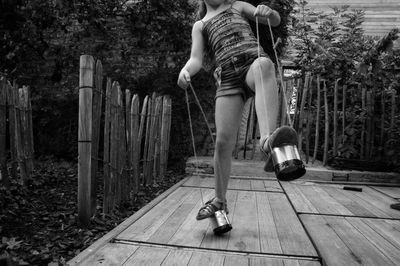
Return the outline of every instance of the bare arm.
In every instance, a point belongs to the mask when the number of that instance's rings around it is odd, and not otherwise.
[[[272,27],[279,26],[280,22],[280,16],[278,12],[272,9],[265,5],[260,5],[256,7],[246,2],[240,1],[236,1],[235,3],[235,7],[242,12],[243,15],[247,18],[253,21],[256,21],[256,15],[258,18],[260,23],[268,25],[268,18]]]
[[[178,81],[178,85],[182,88],[186,88],[188,86],[188,82],[190,82],[190,77],[194,76],[202,67],[204,52],[204,38],[202,34],[202,21],[198,21],[193,25],[192,34],[192,45],[190,58],[182,69],[179,75]]]

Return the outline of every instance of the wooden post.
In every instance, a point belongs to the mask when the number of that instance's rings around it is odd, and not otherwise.
[[[140,182],[141,185],[145,183],[145,176],[144,171],[146,164],[145,159],[146,161],[146,144],[145,142],[143,152],[141,146],[146,120],[148,107],[151,103],[151,99],[147,95],[144,100],[140,117],[140,124],[138,138],[139,145],[140,151],[139,160],[143,161],[142,162],[142,167],[143,171],[142,179]]]
[[[371,135],[372,129],[372,122],[371,118],[372,114],[371,115],[372,96],[372,92],[370,91],[367,92],[366,105],[367,103],[366,107],[367,111],[366,110],[367,116],[367,122],[366,137],[366,141],[365,158],[368,159],[371,151],[371,145],[373,136]]]
[[[13,89],[12,85],[8,82],[6,83],[7,99],[8,110],[9,124],[10,146],[11,162],[10,176],[13,178],[17,178],[17,165],[18,167],[17,157],[16,144],[15,125],[16,121],[15,120],[15,114],[16,110],[13,95]]]
[[[362,117],[362,127],[360,141],[361,141],[360,148],[360,159],[363,160],[365,155],[365,130],[366,112],[367,114],[366,105],[366,100],[365,102],[366,96],[366,89],[364,86],[362,89],[362,100],[361,98],[362,104],[362,110],[364,113],[364,117]]]
[[[384,137],[385,127],[385,110],[386,112],[385,103],[386,103],[385,92],[383,89],[381,92],[381,122],[380,120],[381,124],[380,140],[379,147],[380,155],[383,155]]]
[[[92,211],[93,209],[91,205],[93,201],[92,198],[96,195],[92,195],[91,160],[92,130],[92,95],[93,83],[94,61],[93,56],[83,55],[80,58],[79,101],[78,145],[78,221],[81,226],[88,226],[90,222],[90,218],[93,214]]]
[[[28,86],[25,86],[26,101],[27,115],[27,128],[28,148],[29,159],[28,161],[29,165],[29,169],[30,175],[34,169],[34,145],[33,130],[32,111],[31,98],[30,91]]]
[[[127,164],[127,141],[125,112],[123,100],[123,93],[120,87],[119,89],[118,94],[119,118],[120,123],[119,126],[119,158],[118,163],[119,161],[120,184],[119,192],[117,196],[120,196],[118,203],[125,202],[129,199],[129,192]]]
[[[337,119],[338,113],[338,83],[340,80],[341,79],[336,79],[334,87],[334,101],[333,120],[334,120],[333,125],[333,156],[334,158],[337,154],[337,139],[338,129],[337,131],[338,123],[338,117]]]
[[[9,178],[7,168],[7,163],[6,142],[6,137],[7,105],[6,107],[7,101],[7,82],[5,78],[4,77],[0,77],[0,172],[1,178],[0,183],[1,183],[6,187],[10,186],[9,185]]]
[[[296,97],[295,95],[296,101],[295,108],[293,118],[293,125],[297,131],[298,129],[297,127],[296,129],[296,125],[298,118],[299,100],[299,99],[301,95],[301,93],[300,95],[301,90],[300,88],[302,83],[302,79],[298,78],[297,80],[296,91]]]
[[[317,111],[316,115],[315,138],[314,149],[312,163],[314,163],[316,159],[317,155],[318,148],[319,144],[319,132],[320,116],[321,98],[320,78],[320,77],[318,74],[317,79],[317,107],[316,105]]]
[[[136,93],[132,99],[131,103],[130,120],[130,148],[131,154],[130,156],[131,160],[133,185],[132,190],[135,195],[139,191],[139,176],[140,175],[139,170],[140,148],[139,129],[139,106],[140,102],[139,97]]]
[[[126,138],[125,123],[123,105],[123,97],[121,88],[118,83],[117,108],[118,123],[117,128],[117,141],[116,139],[117,145],[116,149],[117,151],[117,184],[116,197],[116,201],[118,205],[126,199],[126,190],[125,192],[126,184],[126,176],[125,172],[126,160]]]
[[[126,167],[127,183],[128,193],[132,190],[133,186],[133,182],[132,177],[133,179],[132,158],[132,154],[131,149],[132,145],[131,132],[131,93],[129,89],[125,89],[125,110],[126,132]]]
[[[160,141],[160,176],[162,179],[165,175],[167,166],[167,162],[166,160],[168,149],[167,145],[167,141],[169,130],[169,120],[168,113],[171,107],[170,102],[170,97],[166,95],[163,98],[162,118],[161,121],[162,121]]]
[[[101,114],[102,106],[102,98],[103,76],[103,70],[101,61],[98,60],[96,63],[95,80],[95,87],[93,93],[93,100],[92,113],[93,117],[92,132],[92,149],[91,153],[92,161],[92,170],[91,174],[92,182],[92,194],[96,196],[96,178],[98,167],[98,159],[100,135]],[[97,197],[93,197],[92,208],[94,208],[93,213],[94,213],[97,205],[96,198]]]
[[[306,75],[302,93],[302,98],[299,113],[298,133],[298,149],[300,153],[302,150],[302,139],[303,129],[304,109],[306,101],[308,91],[309,87],[310,79],[310,73],[306,73]]]
[[[323,163],[324,167],[327,163],[328,158],[329,132],[329,110],[328,103],[327,88],[325,80],[324,81],[324,96],[325,114],[325,133],[324,148]]]
[[[22,111],[23,107],[22,106],[22,102],[20,99],[19,94],[19,90],[16,83],[13,86],[12,95],[15,107],[15,125],[14,132],[16,139],[16,145],[17,157],[20,175],[24,184],[25,184],[28,178],[26,167],[26,163],[24,150],[23,131]]]
[[[112,86],[111,93],[111,118],[110,141],[110,186],[111,184],[110,193],[110,205],[113,209],[118,201],[117,196],[119,185],[118,159],[119,153],[119,121],[118,98],[118,94],[119,86],[118,82],[114,81]]]
[[[396,90],[392,90],[391,97],[391,110],[390,127],[390,132],[392,132],[394,128],[395,119],[396,107]]]
[[[148,101],[147,111],[146,116],[146,126],[145,143],[143,159],[143,172],[144,184],[148,185],[150,184],[149,182],[150,178],[148,175],[149,169],[148,171],[149,163],[149,156],[150,136],[151,122],[151,118],[154,102],[154,97],[150,97]],[[153,96],[155,96],[154,93]]]
[[[147,160],[149,164],[148,167],[148,175],[149,179],[148,180],[148,184],[150,184],[155,181],[154,176],[154,172],[155,150],[157,134],[157,122],[156,124],[157,118],[157,113],[160,111],[161,105],[160,97],[156,97],[156,93],[153,93],[153,98],[154,102],[152,110],[151,120],[150,135],[150,139],[148,155],[148,160]]]
[[[344,85],[343,88],[343,93],[342,110],[342,144],[344,144],[345,135],[346,117],[346,108],[347,94],[346,96],[347,89],[347,85]]]
[[[106,214],[110,213],[112,208],[110,198],[112,189],[111,188],[110,164],[110,147],[111,115],[111,96],[112,82],[110,78],[107,78],[106,89],[105,105],[104,126],[104,140],[103,163],[103,180],[104,184],[103,193],[104,193],[103,200],[103,212]]]
[[[305,135],[306,143],[306,162],[308,165],[310,153],[310,136],[311,136],[310,132],[312,117],[312,98],[313,94],[312,91],[313,86],[312,88],[313,77],[311,76],[309,84],[309,90],[308,109],[307,117],[306,132],[306,137]]]

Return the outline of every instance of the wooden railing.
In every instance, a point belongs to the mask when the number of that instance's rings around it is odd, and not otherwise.
[[[18,88],[16,84],[13,85],[3,77],[0,77],[0,166],[1,174],[0,183],[8,185],[9,177],[17,178],[18,169],[23,183],[30,179],[34,166],[34,145],[33,138],[32,109],[29,91],[29,87],[25,86]]]
[[[128,200],[137,193],[142,186],[150,185],[163,179],[166,171],[168,156],[169,139],[171,123],[171,100],[168,95],[158,96],[154,93],[150,96],[146,96],[142,103],[137,95],[132,95],[128,89],[123,95],[119,82],[106,78],[105,91],[103,87],[102,63],[98,60],[95,66],[93,57],[85,55],[81,57],[80,67],[79,136],[78,193],[78,206],[79,220],[82,225],[87,225],[96,208],[96,175],[99,163],[103,166],[104,193],[103,198],[103,212],[108,213],[122,202]],[[99,147],[101,136],[101,128],[103,128],[103,146]],[[103,99],[105,99],[105,105],[102,109]],[[102,150],[102,157],[98,154]]]

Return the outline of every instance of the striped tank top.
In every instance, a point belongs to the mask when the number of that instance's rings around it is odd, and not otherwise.
[[[257,40],[247,20],[241,15],[239,11],[235,9],[232,6],[203,23],[203,33],[206,40],[208,40],[208,47],[214,56],[217,65],[222,65],[233,56],[245,53],[258,55],[258,49]],[[266,55],[260,46],[262,56]]]

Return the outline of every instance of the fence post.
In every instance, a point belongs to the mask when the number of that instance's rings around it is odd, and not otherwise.
[[[396,90],[392,90],[391,97],[391,111],[390,128],[390,132],[392,132],[394,127],[395,120],[396,106]]]
[[[304,118],[304,109],[306,101],[308,91],[309,87],[310,79],[310,73],[306,73],[302,94],[302,98],[300,106],[299,114],[298,133],[298,149],[300,153],[302,150],[302,141]]]
[[[142,160],[142,173],[143,173],[141,182],[140,182],[142,185],[145,184],[145,172],[147,149],[146,144],[148,143],[145,143],[144,148],[142,153],[141,144],[142,140],[144,131],[145,131],[145,126],[147,114],[148,107],[151,103],[151,99],[147,95],[144,100],[140,117],[140,124],[139,131],[138,140],[140,147],[140,154],[139,159]]]
[[[318,148],[319,142],[319,132],[320,132],[319,128],[320,116],[321,98],[321,97],[320,76],[318,74],[317,79],[317,109],[316,118],[315,135],[314,150],[313,154],[312,163],[314,163],[316,159],[317,155]]]
[[[139,191],[139,165],[141,142],[139,136],[139,104],[140,102],[139,97],[136,93],[132,99],[131,103],[130,122],[130,137],[129,135],[130,143],[130,152],[132,172],[133,185],[132,192],[135,194]]]
[[[327,163],[328,158],[329,132],[329,108],[328,103],[327,88],[325,80],[324,81],[324,96],[325,114],[325,133],[324,148],[323,163],[324,167]]]
[[[6,80],[4,77],[0,77],[0,165],[1,183],[7,187],[8,187],[9,183],[8,173],[7,168],[7,164],[6,143],[6,121],[7,109],[6,105],[7,101],[7,92],[6,94],[7,86]]]
[[[27,172],[26,169],[26,163],[24,150],[23,135],[22,136],[23,131],[22,110],[22,102],[19,96],[19,90],[17,86],[18,85],[14,83],[13,87],[12,92],[13,101],[15,106],[15,123],[14,134],[15,134],[17,157],[20,174],[21,177],[24,184],[25,184],[28,178]]]
[[[8,82],[6,82],[7,102],[8,108],[9,128],[10,142],[11,164],[10,175],[13,179],[17,177],[17,163],[18,165],[17,158],[16,146],[15,129],[15,112],[16,112],[15,108],[15,104],[13,100],[13,90],[12,85]]]
[[[338,125],[337,121],[338,113],[338,84],[340,80],[341,79],[337,79],[335,82],[334,89],[334,103],[333,118],[334,122],[333,123],[333,156],[334,158],[337,154],[337,129]]]
[[[103,212],[107,214],[111,211],[112,207],[110,199],[112,190],[111,188],[110,163],[110,147],[111,115],[111,96],[112,82],[110,78],[107,78],[106,89],[105,105],[104,140],[103,163],[103,171],[104,187],[103,192],[104,190],[103,207]]]
[[[127,177],[127,181],[128,197],[129,195],[129,191],[131,191],[133,187],[133,183],[132,180],[133,176],[132,161],[132,154],[131,147],[132,149],[131,128],[131,93],[129,89],[125,89],[125,111],[126,135],[125,133],[126,139],[126,166],[127,170],[126,173]]]
[[[93,215],[92,198],[96,196],[92,194],[91,157],[92,135],[92,98],[94,63],[93,57],[88,55],[82,55],[80,58],[79,101],[78,147],[78,221],[81,226],[87,226],[90,222],[90,217]]]

